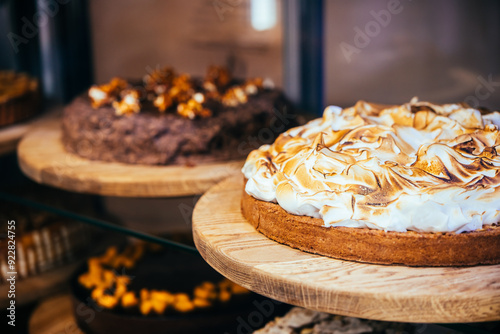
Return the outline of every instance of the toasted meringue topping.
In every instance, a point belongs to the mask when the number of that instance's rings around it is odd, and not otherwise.
[[[325,226],[365,227],[389,231],[454,232],[474,231],[486,225],[496,224],[500,219],[500,113],[495,112],[484,115],[478,110],[463,104],[437,105],[415,99],[401,106],[386,106],[360,101],[353,107],[344,109],[334,106],[326,107],[322,118],[314,120],[305,125],[291,129],[279,136],[273,145],[265,145],[250,153],[242,170],[247,179],[246,192],[258,199],[277,203],[289,213],[323,219]]]

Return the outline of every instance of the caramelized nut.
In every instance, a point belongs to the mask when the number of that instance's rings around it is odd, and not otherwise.
[[[247,96],[245,92],[241,87],[237,86],[228,89],[222,98],[222,101],[224,105],[231,106],[233,107],[238,105],[239,104],[246,103],[247,101]]]
[[[216,88],[220,89],[228,85],[231,80],[231,76],[227,68],[220,66],[210,66],[207,71],[206,77],[205,78],[205,82],[209,82],[215,85],[217,87]]]
[[[203,107],[201,103],[198,102],[193,98],[186,103],[180,103],[177,108],[177,113],[182,116],[186,118],[193,119],[197,116],[204,118],[209,117],[212,115],[212,111],[208,109]]]
[[[98,297],[97,301],[98,305],[110,309],[115,307],[118,303],[118,299],[113,296],[103,294],[99,299]]]
[[[122,296],[121,301],[121,305],[125,308],[131,307],[136,305],[138,304],[138,300],[134,292],[127,292]]]
[[[161,68],[157,68],[150,73],[144,76],[143,80],[145,86],[147,90],[152,90],[156,91],[158,89],[163,89],[157,87],[162,87],[165,89],[171,86],[173,79],[175,75],[173,68],[169,67],[165,67]]]
[[[209,300],[201,298],[195,298],[193,301],[193,305],[196,307],[203,308],[211,306],[211,302],[210,304]]]
[[[157,107],[160,112],[165,112],[166,109],[173,105],[173,101],[172,97],[168,94],[164,93],[162,93],[155,98],[153,103],[155,107]]]
[[[89,93],[89,97],[91,100],[92,107],[95,108],[110,104],[115,101],[122,90],[126,89],[128,84],[125,80],[114,77],[108,84],[100,85],[95,85],[90,88]]]
[[[129,115],[134,113],[138,113],[140,111],[139,94],[138,90],[127,90],[122,93],[122,101],[113,101],[112,105],[117,115]]]

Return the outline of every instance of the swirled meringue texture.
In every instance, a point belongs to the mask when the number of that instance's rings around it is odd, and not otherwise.
[[[415,98],[410,102],[400,106],[379,105],[360,101],[353,107],[344,109],[334,106],[326,107],[323,117],[284,132],[272,145],[265,145],[250,153],[242,171],[247,179],[246,192],[257,199],[277,203],[290,214],[322,218],[325,226],[342,226],[403,232],[409,230],[420,232],[456,232],[473,231],[500,221],[500,112],[494,112],[482,115],[480,111],[463,104],[438,105],[419,101]]]

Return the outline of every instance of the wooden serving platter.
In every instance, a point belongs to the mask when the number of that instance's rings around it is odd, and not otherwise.
[[[0,155],[11,153],[15,151],[19,142],[24,135],[29,132],[32,127],[36,127],[40,122],[44,122],[55,117],[59,117],[61,110],[60,108],[55,108],[38,114],[33,117],[21,122],[6,126],[0,127]]]
[[[18,157],[20,168],[25,174],[36,182],[71,191],[109,196],[134,197],[172,197],[196,195],[202,193],[225,178],[239,173],[244,161],[235,161],[198,165],[193,167],[181,166],[151,166],[95,161],[85,159],[73,154],[66,152],[61,141],[62,131],[60,127],[61,119],[57,118],[46,121],[34,128],[23,138],[18,147]]]
[[[468,267],[414,267],[375,265],[333,259],[300,251],[273,241],[256,231],[241,214],[240,203],[243,186],[243,176],[235,176],[223,181],[204,194],[198,202],[193,212],[193,234],[197,248],[208,263],[226,277],[253,291],[280,301],[324,312],[377,320],[425,323],[479,322],[500,320],[500,265]]]
[[[26,122],[12,125],[5,126],[0,128],[0,155],[7,154],[15,151],[18,143],[24,134],[28,132],[33,123],[33,121]]]
[[[77,325],[73,312],[73,306],[70,294],[68,293],[63,293],[46,299],[39,304],[31,316],[29,323],[29,333],[34,334],[48,334],[63,333],[84,334]],[[93,314],[90,313],[88,315],[90,319]]]

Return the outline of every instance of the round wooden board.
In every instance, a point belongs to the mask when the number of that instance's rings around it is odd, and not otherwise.
[[[84,334],[77,325],[73,312],[73,307],[70,294],[64,293],[46,299],[39,304],[31,316],[29,322],[29,334],[50,334],[63,333]],[[90,313],[88,317],[92,317]]]
[[[32,125],[32,121],[21,123],[18,124],[10,125],[0,128],[0,155],[7,154],[15,151],[19,141],[25,133],[29,130]]]
[[[333,259],[300,251],[273,241],[256,231],[241,214],[240,203],[243,186],[243,175],[224,180],[204,194],[198,202],[193,212],[193,233],[196,246],[206,261],[223,275],[243,286],[260,294],[288,303],[319,311],[377,320],[425,323],[447,323],[492,321],[500,319],[500,265],[468,267],[422,267],[388,266],[367,264]]]
[[[109,196],[134,197],[166,197],[189,196],[203,193],[212,186],[227,177],[240,173],[244,161],[235,161],[198,165],[193,167],[179,166],[151,166],[95,161],[85,159],[65,151],[61,141],[60,119],[53,119],[40,124],[24,137],[18,147],[18,159],[21,170],[29,177],[37,182],[71,191]]]

